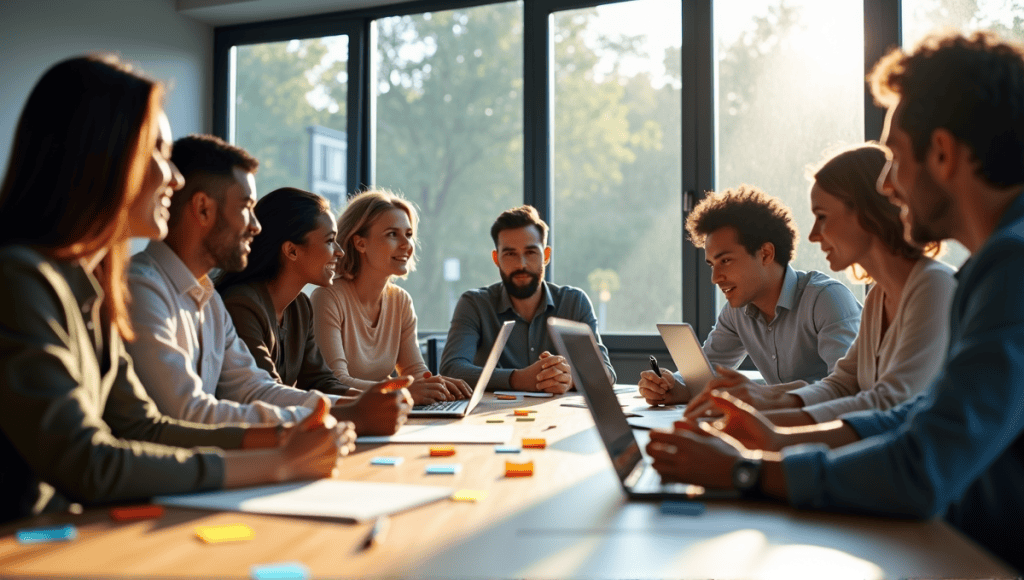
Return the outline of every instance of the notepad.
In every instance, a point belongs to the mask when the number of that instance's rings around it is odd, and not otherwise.
[[[323,479],[310,482],[302,482],[191,494],[160,496],[153,499],[154,503],[190,508],[299,516],[308,516],[363,521],[409,509],[448,497],[454,490],[449,487]]]
[[[374,457],[371,461],[371,465],[378,465],[395,466],[399,465],[404,461],[404,457],[390,456],[380,456]]]
[[[216,543],[251,540],[254,536],[254,531],[250,527],[243,524],[228,524],[230,525],[206,526],[200,526],[196,527],[196,535],[202,540],[207,543]]]
[[[453,494],[450,499],[453,501],[466,502],[475,502],[483,499],[488,495],[488,491],[478,490],[461,490]]]
[[[21,529],[16,532],[16,538],[19,543],[24,544],[30,544],[50,542],[69,541],[77,538],[77,530],[74,525],[68,524],[68,525],[48,527]]]
[[[308,567],[299,562],[287,562],[274,564],[260,565],[251,567],[251,576],[252,580],[307,580],[310,576],[310,571]]]
[[[427,466],[425,472],[427,474],[437,474],[452,475],[456,474],[460,471],[461,467],[459,464],[436,464]]]
[[[395,435],[387,436],[363,436],[357,438],[357,443],[484,443],[503,444],[511,440],[513,432],[512,427],[507,425],[472,425],[457,423],[453,424],[417,425],[403,425]]]

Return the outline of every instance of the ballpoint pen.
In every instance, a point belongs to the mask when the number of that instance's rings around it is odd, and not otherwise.
[[[362,544],[361,549],[366,550],[377,544],[383,542],[389,526],[389,519],[387,515],[377,517],[374,523]]]

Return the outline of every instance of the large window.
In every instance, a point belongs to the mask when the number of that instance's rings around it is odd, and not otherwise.
[[[490,226],[501,211],[523,203],[523,9],[520,1],[461,9],[387,18],[377,20],[376,74],[372,88],[376,97],[376,117],[370,121],[376,129],[375,184],[401,193],[418,205],[420,220],[417,270],[399,283],[413,296],[421,331],[447,331],[455,301],[464,290],[493,283],[500,279],[491,257]]]
[[[864,20],[862,0],[775,0],[732,0],[716,3],[714,16],[717,71],[717,190],[748,184],[754,185],[783,200],[792,209],[800,237],[792,265],[799,270],[816,270],[833,275],[851,287],[859,298],[864,296],[863,286],[841,273],[832,273],[818,246],[806,240],[812,224],[807,169],[822,160],[827,151],[836,147],[857,144],[864,140]],[[717,307],[724,305],[724,296],[718,293]]]
[[[260,162],[257,179],[257,191],[260,196],[282,186],[297,187],[317,192],[328,198],[336,212],[343,205],[346,193],[346,123],[348,36],[340,35],[327,37],[236,46],[233,50],[234,88],[231,100],[234,112],[229,139],[255,156]]]
[[[554,189],[553,216],[555,281],[583,288],[594,303],[602,331],[615,333],[652,332],[654,322],[682,320],[681,151],[681,3],[677,0],[638,0],[556,13],[552,32],[554,43]]]

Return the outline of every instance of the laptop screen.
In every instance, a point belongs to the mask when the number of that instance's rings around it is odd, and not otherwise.
[[[618,475],[621,480],[628,476],[638,462],[642,460],[642,455],[631,428],[619,403],[591,329],[585,324],[554,318],[548,320],[549,332],[560,353],[568,359],[576,386],[586,400],[594,418],[596,426]]]

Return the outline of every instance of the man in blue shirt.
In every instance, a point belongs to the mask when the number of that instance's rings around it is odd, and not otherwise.
[[[704,249],[707,263],[712,268],[712,282],[720,288],[728,301],[702,347],[710,362],[731,369],[736,368],[748,354],[769,387],[750,389],[745,396],[757,398],[759,408],[771,408],[770,399],[784,396],[787,392],[828,376],[856,338],[862,308],[848,288],[838,281],[822,273],[797,271],[789,265],[795,253],[797,237],[790,210],[777,198],[749,185],[710,194],[696,206],[687,219],[686,228],[693,245]],[[663,369],[661,378],[651,371],[641,372],[640,391],[650,405],[685,403],[700,393],[681,383],[682,378]]]
[[[889,162],[879,179],[879,189],[902,208],[909,238],[920,244],[951,238],[963,244],[973,255],[957,274],[959,285],[951,308],[950,339],[944,366],[928,391],[889,411],[860,411],[818,426],[789,429],[775,427],[747,405],[721,393],[711,398],[726,417],[712,424],[676,423],[676,433],[653,433],[648,450],[662,475],[714,487],[731,487],[788,501],[795,506],[922,518],[941,513],[952,524],[1019,569],[1024,566],[1024,248],[1024,47],[1003,42],[991,33],[977,33],[971,36],[931,36],[908,55],[896,48],[877,65],[870,78],[875,99],[889,108],[883,140],[890,152]]]
[[[572,387],[570,368],[564,357],[557,355],[547,330],[547,318],[554,316],[588,324],[596,336],[612,383],[616,376],[609,359],[607,350],[601,343],[592,304],[586,294],[579,288],[557,285],[544,281],[544,271],[551,258],[551,247],[547,245],[548,227],[532,206],[525,205],[503,212],[492,225],[491,235],[495,245],[492,258],[500,273],[501,281],[490,286],[465,292],[456,305],[439,369],[442,375],[462,379],[471,384],[476,382],[502,324],[509,319],[517,321],[488,384],[488,388],[524,391],[540,391],[562,394]]]

